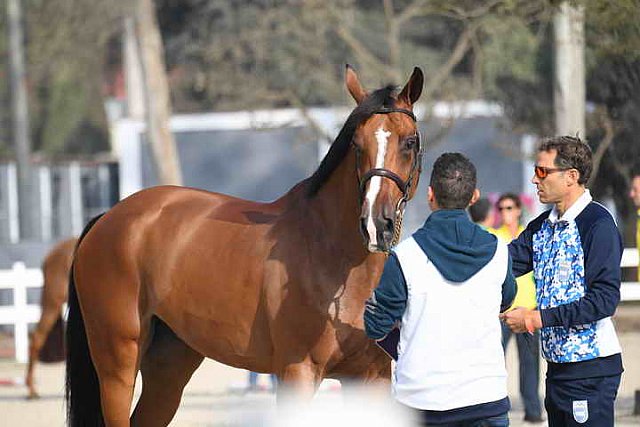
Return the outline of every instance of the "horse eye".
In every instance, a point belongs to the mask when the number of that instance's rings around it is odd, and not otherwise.
[[[413,150],[416,147],[417,143],[417,138],[414,136],[410,136],[405,139],[405,149],[409,150]]]

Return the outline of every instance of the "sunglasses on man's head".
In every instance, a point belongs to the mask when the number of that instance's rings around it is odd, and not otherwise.
[[[535,176],[540,179],[544,179],[545,178],[550,174],[556,172],[566,171],[573,168],[549,168],[541,166],[536,165],[534,168]]]

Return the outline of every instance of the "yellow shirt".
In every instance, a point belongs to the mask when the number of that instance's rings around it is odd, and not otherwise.
[[[637,212],[637,221],[636,238],[636,242],[638,250],[639,256],[640,254],[640,208]],[[640,265],[639,263],[638,270],[638,281],[640,281]]]
[[[533,273],[531,272],[516,279],[517,289],[515,298],[510,308],[521,307],[525,307],[531,309],[535,309],[537,305],[536,300],[536,288]],[[507,227],[503,225],[499,229],[490,228],[487,230],[506,243],[510,243],[513,239],[510,232]],[[519,234],[524,230],[524,226],[519,226],[518,233]]]

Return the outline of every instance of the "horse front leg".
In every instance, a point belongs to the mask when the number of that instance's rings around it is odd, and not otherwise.
[[[392,365],[390,357],[383,351],[375,345],[373,344],[367,349],[367,357],[370,361],[368,370],[365,376],[365,382],[370,383],[377,384],[389,387],[391,382]]]
[[[149,346],[141,360],[142,392],[131,419],[131,425],[139,427],[166,426],[170,424],[180,404],[184,388],[194,372],[201,364],[203,357],[180,339],[175,334],[164,322],[156,318],[154,331],[151,333]]]
[[[359,387],[363,386],[376,388],[385,393],[389,392],[391,381],[391,358],[372,342],[370,341],[364,349],[356,354],[346,358],[339,364],[335,367],[335,371],[330,373],[331,377],[339,379],[344,388]]]
[[[277,371],[278,382],[277,393],[277,399],[278,405],[289,400],[306,401],[310,401],[315,394],[322,378],[322,368],[308,359],[301,362],[287,364]]]

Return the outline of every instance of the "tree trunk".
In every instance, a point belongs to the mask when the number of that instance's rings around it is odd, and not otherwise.
[[[145,108],[147,127],[147,137],[149,138],[159,180],[161,184],[182,185],[182,176],[175,141],[169,127],[169,121],[171,116],[170,95],[166,71],[162,41],[156,17],[153,0],[138,0],[137,17],[137,30],[140,47],[143,76],[145,91]]]
[[[21,9],[20,0],[8,0],[7,5],[8,24],[10,45],[9,53],[12,106],[13,135],[17,164],[17,171],[20,239],[33,239],[37,237],[37,214],[38,210],[35,201],[35,194],[31,169],[31,148],[29,136],[29,123],[23,43],[23,36],[24,30]]]
[[[134,119],[141,120],[145,119],[145,96],[140,49],[140,45],[135,29],[135,20],[131,17],[125,18],[124,27],[125,31],[124,36],[123,51],[125,72],[127,117]]]
[[[578,134],[581,138],[585,138],[585,105],[586,91],[584,57],[584,8],[580,6],[574,7],[567,2],[562,2],[554,18],[555,60],[554,96],[555,122],[556,135],[574,135]]]

